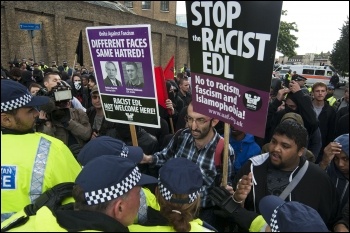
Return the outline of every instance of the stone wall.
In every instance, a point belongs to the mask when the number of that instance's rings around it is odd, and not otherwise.
[[[7,68],[7,62],[17,57],[17,59],[33,57],[32,43],[28,31],[19,29],[19,23],[42,23],[42,29],[35,32],[32,40],[36,63],[41,60],[50,65],[53,59],[60,65],[63,60],[67,60],[69,65],[73,66],[75,55],[75,51],[77,44],[80,30],[83,30],[83,39],[84,65],[88,68],[91,64],[91,59],[85,33],[85,28],[93,26],[129,25],[138,24],[150,24],[151,26],[154,65],[165,67],[172,55],[175,55],[175,59],[177,70],[185,63],[190,65],[188,47],[188,36],[187,29],[182,27],[148,18],[94,5],[81,1],[70,1],[66,2],[58,1],[53,2],[49,1],[40,2],[34,1],[1,1],[1,64]]]

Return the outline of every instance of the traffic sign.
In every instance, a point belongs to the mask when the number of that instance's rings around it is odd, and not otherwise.
[[[23,30],[41,30],[41,24],[29,23],[20,23],[19,26],[20,29]]]

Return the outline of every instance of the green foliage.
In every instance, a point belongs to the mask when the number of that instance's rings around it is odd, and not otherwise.
[[[278,51],[284,54],[284,56],[291,57],[297,55],[295,51],[295,49],[300,46],[296,43],[296,42],[298,38],[294,35],[291,34],[292,31],[298,32],[297,25],[295,22],[289,23],[282,21],[281,20],[280,25],[278,38],[277,45],[277,51]],[[282,10],[282,15],[287,15],[287,11]]]
[[[341,35],[340,37],[333,46],[333,49],[330,56],[330,60],[335,69],[341,72],[342,75],[349,72],[349,18],[348,16],[347,20],[340,30],[341,30]]]

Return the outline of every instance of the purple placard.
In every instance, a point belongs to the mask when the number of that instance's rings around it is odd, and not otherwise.
[[[118,98],[138,98],[151,99],[154,106],[154,111],[158,117],[159,113],[156,94],[153,64],[153,60],[150,25],[118,25],[114,26],[87,27],[86,32],[90,53],[95,71],[95,75],[102,101],[108,99],[103,96],[118,96]],[[105,117],[109,120],[116,122],[126,123],[127,120],[120,118],[110,116],[118,116],[118,114],[106,114],[105,104],[103,102]],[[159,121],[154,122],[143,120],[129,122],[138,125],[159,127]],[[135,112],[126,112],[126,114],[141,114],[135,110]],[[119,111],[116,105],[114,111]]]
[[[200,109],[200,113],[220,120],[230,124],[238,128],[243,128],[247,132],[255,132],[257,136],[263,137],[264,135],[265,124],[257,124],[257,122],[266,122],[266,111],[269,101],[269,93],[241,85],[234,82],[211,76],[195,73],[191,73],[192,79],[192,102],[195,109]]]

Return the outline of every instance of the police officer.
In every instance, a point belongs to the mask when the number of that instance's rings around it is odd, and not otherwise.
[[[309,88],[305,86],[305,84],[306,80],[308,79],[300,75],[293,75],[291,79],[292,80],[296,81],[299,84],[300,88],[305,95],[310,95],[311,89],[311,87]]]
[[[78,162],[83,166],[84,166],[92,160],[105,154],[125,157],[131,160],[136,164],[140,163],[143,157],[143,152],[141,147],[131,146],[127,146],[123,141],[107,136],[99,136],[89,141],[83,148],[82,148],[77,157]],[[134,221],[135,223],[139,223],[141,224],[147,221],[147,210],[149,206],[156,210],[160,208],[155,196],[148,188],[144,187],[140,189],[140,207],[137,215]]]
[[[39,113],[36,107],[48,103],[49,97],[32,96],[25,86],[11,80],[1,80],[1,130],[2,136],[1,140],[2,144],[1,173],[1,222],[8,218],[28,204],[32,203],[41,193],[59,183],[74,181],[81,169],[81,167],[75,159],[69,149],[59,140],[42,133],[34,133],[33,128]]]
[[[292,71],[293,70],[289,69],[287,74],[285,75],[284,80],[284,86],[288,88],[289,86],[290,80],[291,82],[292,77],[291,73]]]
[[[329,105],[333,107],[337,100],[334,96],[335,87],[331,84],[328,84],[327,87],[327,94],[325,98]]]
[[[152,213],[152,217],[145,224],[141,225],[134,224],[129,226],[129,230],[132,232],[174,232],[204,232],[215,231],[217,230],[197,217],[197,213],[200,202],[200,191],[203,181],[201,170],[197,164],[185,158],[178,157],[169,160],[160,168],[158,182],[158,186],[156,189],[156,193],[157,199],[160,205],[160,211],[148,211]]]
[[[40,64],[38,68],[43,71],[47,69],[48,68],[50,68],[43,62],[45,61],[41,61],[39,62]]]
[[[132,224],[138,210],[140,203],[140,189],[142,185],[157,183],[157,179],[153,177],[142,174],[134,162],[128,159],[113,155],[103,155],[94,159],[85,166],[76,178],[72,193],[75,200],[74,209],[49,209],[47,205],[36,210],[36,214],[30,217],[28,221],[23,224],[18,226],[14,231],[38,232],[47,231],[57,232],[66,231],[95,231],[118,232],[129,232],[127,226]],[[10,227],[1,225],[2,230]]]

